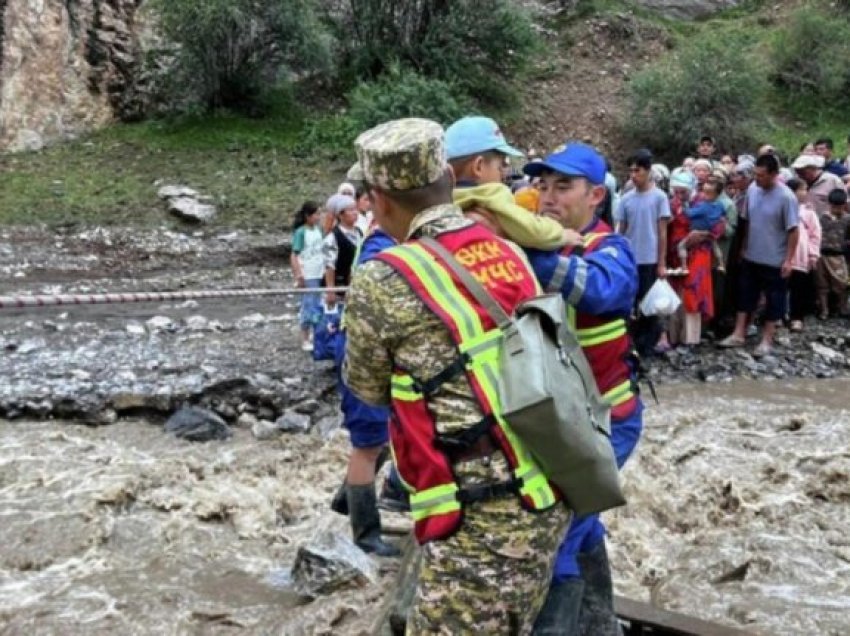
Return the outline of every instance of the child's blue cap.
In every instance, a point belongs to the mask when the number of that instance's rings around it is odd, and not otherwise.
[[[513,157],[523,157],[523,153],[508,144],[497,123],[492,119],[481,116],[469,116],[456,121],[446,130],[445,139],[447,158],[451,160],[491,151],[497,151]]]

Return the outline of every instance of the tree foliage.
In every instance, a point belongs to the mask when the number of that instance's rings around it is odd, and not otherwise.
[[[190,88],[207,108],[228,107],[238,108],[253,105],[265,87],[273,87],[286,72],[302,72],[314,69],[328,69],[330,42],[317,16],[313,0],[153,0],[164,36],[177,45],[176,84],[184,91]]]
[[[511,101],[509,84],[525,66],[536,48],[536,39],[528,14],[519,4],[508,0],[414,0],[403,2],[391,0],[345,0],[335,21],[341,49],[342,74],[352,84],[361,79],[375,79],[383,75],[395,64],[410,68],[420,75],[448,82],[461,91],[481,102],[504,105]]]
[[[850,104],[850,23],[845,15],[838,14],[832,9],[825,10],[808,5],[792,14],[786,27],[776,33],[772,45],[773,81],[796,97],[811,98],[826,100],[837,106]]]
[[[763,113],[762,107],[767,85],[767,71],[761,68],[754,57],[742,54],[738,47],[709,35],[690,41],[678,55],[637,74],[629,85],[628,105],[624,123],[624,130],[634,142],[651,148],[659,154],[680,157],[692,151],[699,135],[712,134],[726,150],[746,149],[753,141],[755,125]]]
[[[394,65],[376,81],[359,84],[349,95],[350,116],[357,129],[364,130],[388,120],[406,117],[422,117],[448,124],[467,113],[469,108],[468,102],[462,97],[457,97],[458,91],[450,84],[442,80],[424,77],[413,71]]]

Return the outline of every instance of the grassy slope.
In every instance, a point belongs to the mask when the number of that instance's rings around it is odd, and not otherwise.
[[[286,221],[305,198],[323,199],[345,173],[346,163],[327,151],[316,157],[299,151],[298,131],[302,123],[300,117],[279,111],[264,119],[221,116],[172,122],[153,122],[115,126],[77,141],[58,145],[40,152],[7,156],[0,160],[0,223],[43,222],[53,225],[76,223],[157,224],[171,221],[155,195],[159,184],[183,184],[214,197],[220,209],[215,223],[225,226],[275,225]]]
[[[88,137],[39,152],[0,157],[0,224],[42,222],[52,225],[96,223],[155,225],[178,222],[171,220],[156,197],[157,183],[181,183],[215,197],[220,209],[216,225],[249,227],[287,224],[293,211],[307,198],[323,200],[340,181],[352,156],[348,147],[305,152],[302,137],[304,118],[285,96],[278,101],[267,118],[257,119],[222,116],[116,126]],[[747,5],[708,21],[692,24],[662,21],[639,11],[639,20],[651,20],[680,46],[702,29],[737,46],[765,55],[772,30],[782,23],[782,16],[796,4],[796,0],[785,1],[777,11],[775,4],[754,0]],[[792,155],[802,142],[822,135],[832,135],[840,153],[847,131],[841,114],[815,103],[790,102],[777,93],[771,97],[764,118],[762,136]],[[553,26],[563,33],[584,18],[626,11],[631,4],[617,0],[590,0],[572,23],[559,18]],[[562,131],[558,131],[550,144],[559,143]]]

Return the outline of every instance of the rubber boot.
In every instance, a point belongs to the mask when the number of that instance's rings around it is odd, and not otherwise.
[[[579,578],[571,578],[558,583],[552,583],[543,606],[535,621],[532,636],[579,636],[579,617],[584,589],[584,581]]]
[[[394,466],[393,466],[383,484],[377,504],[379,509],[394,512],[410,512],[409,495],[402,485]]]
[[[347,516],[349,513],[347,498],[347,485],[344,479],[332,499],[330,506],[331,510],[339,514]],[[390,455],[388,447],[384,446],[375,461],[375,473],[377,474]]]
[[[381,537],[381,526],[380,517],[376,503],[375,487],[373,483],[366,485],[349,485],[347,489],[347,498],[353,536],[355,544],[365,552],[387,557],[398,557],[401,553],[399,549],[383,541]]]
[[[581,634],[597,636],[622,636],[622,630],[616,617],[613,605],[613,585],[611,571],[605,542],[603,540],[599,545],[586,552],[579,553],[578,560],[584,585],[584,593],[582,599],[579,620],[579,629]]]
[[[332,511],[345,516],[349,514],[347,495],[347,484],[344,479],[336,492],[331,502],[330,507]]]

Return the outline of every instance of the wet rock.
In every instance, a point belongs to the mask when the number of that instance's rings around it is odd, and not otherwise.
[[[48,417],[53,412],[53,403],[49,400],[45,399],[40,401],[27,401],[22,405],[25,412],[30,416],[44,418]]]
[[[839,352],[817,342],[811,342],[810,346],[815,355],[820,357],[826,362],[832,364],[844,364],[845,360],[845,356]]]
[[[216,414],[208,410],[197,407],[184,407],[172,415],[165,424],[165,431],[187,440],[200,442],[214,440],[222,440],[230,438],[232,433],[228,425]]]
[[[327,530],[320,532],[308,543],[299,547],[292,571],[292,577],[296,590],[301,594],[312,598],[323,595],[328,595],[340,590],[363,587],[376,581],[377,575],[376,567],[372,560],[353,543],[344,533]]]
[[[309,399],[301,402],[293,406],[293,410],[300,414],[311,415],[315,413],[319,410],[321,405],[317,400],[313,399]]]
[[[175,216],[183,220],[196,223],[205,223],[210,221],[217,215],[217,210],[215,206],[207,203],[203,203],[194,198],[188,197],[180,197],[168,200],[168,210]]]
[[[283,415],[276,420],[275,424],[282,432],[297,433],[306,433],[310,431],[311,425],[311,420],[309,416],[299,413],[294,410],[287,410]]]
[[[251,426],[252,433],[256,439],[263,441],[274,439],[281,436],[284,431],[273,422],[265,420],[256,420],[256,418],[251,418],[254,420]]]
[[[137,336],[141,336],[146,335],[147,331],[143,325],[137,322],[133,321],[126,324],[125,328],[126,332],[131,335]]]
[[[239,415],[235,423],[236,426],[242,428],[252,429],[254,425],[259,421],[256,416],[249,412],[243,410]]]
[[[256,313],[247,315],[240,318],[236,321],[235,326],[238,329],[249,329],[264,325],[268,322],[268,318],[264,315],[260,313]]]
[[[184,324],[189,331],[211,331],[210,321],[205,317],[200,315],[194,315],[186,318]]]
[[[112,396],[110,400],[110,404],[113,409],[120,414],[135,411],[152,411],[162,413],[167,413],[171,411],[173,407],[171,397],[169,394],[126,392],[121,392]]]
[[[200,193],[193,189],[182,185],[166,185],[161,187],[160,187],[157,193],[158,197],[164,200],[182,197],[196,198],[200,197]]]
[[[166,316],[155,316],[146,321],[147,327],[153,332],[172,331],[176,331],[176,324],[172,319]]]

